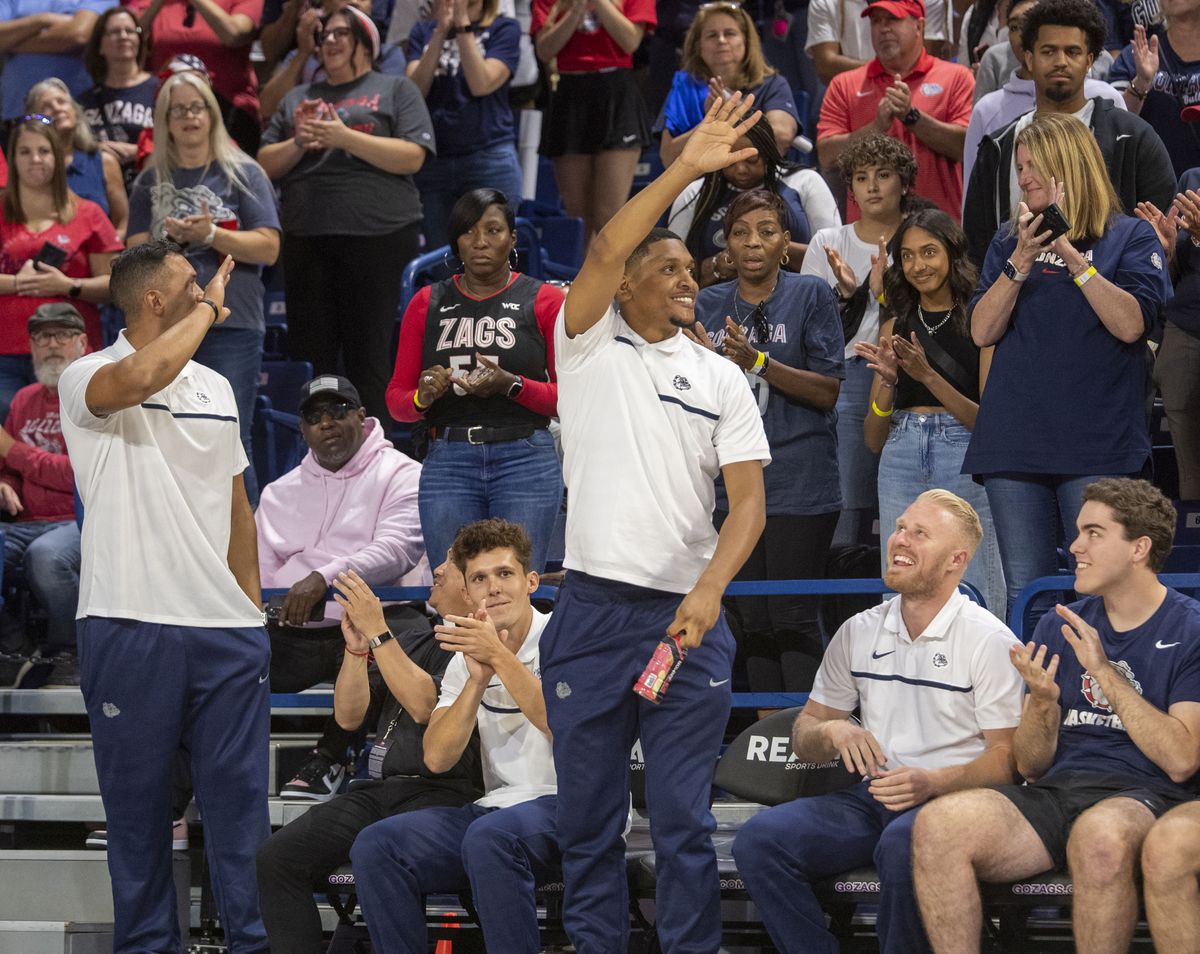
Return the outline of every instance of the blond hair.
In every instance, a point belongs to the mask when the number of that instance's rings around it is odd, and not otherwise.
[[[767,76],[774,75],[776,71],[768,65],[763,54],[757,28],[748,13],[737,3],[719,1],[701,6],[686,35],[683,43],[681,69],[706,82],[713,76],[701,58],[700,51],[701,36],[708,19],[721,13],[735,20],[743,37],[745,50],[743,59],[730,86],[731,90],[751,90],[759,86]]]
[[[1114,189],[1097,142],[1091,130],[1073,115],[1065,114],[1038,115],[1030,125],[1019,132],[1014,143],[1014,156],[1018,147],[1023,146],[1028,150],[1031,161],[1048,187],[1051,176],[1064,187],[1064,196],[1061,208],[1071,226],[1066,237],[1073,241],[1097,239],[1103,235],[1112,217],[1124,211]]]
[[[982,540],[983,530],[979,516],[971,504],[964,499],[945,489],[931,489],[920,494],[915,502],[926,502],[937,506],[951,515],[958,526],[962,538],[968,552],[968,557],[972,556]]]

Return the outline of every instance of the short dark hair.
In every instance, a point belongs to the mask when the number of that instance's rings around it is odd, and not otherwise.
[[[526,573],[532,571],[532,544],[524,526],[498,518],[490,518],[468,524],[459,529],[450,551],[450,558],[465,578],[468,561],[484,552],[500,549],[510,549]]]
[[[679,235],[667,228],[655,227],[648,233],[629,255],[624,264],[624,271],[629,274],[649,253],[651,247],[661,241],[672,240],[682,241]]]
[[[1145,480],[1125,478],[1104,478],[1086,486],[1082,498],[1084,502],[1094,501],[1109,507],[1116,522],[1122,526],[1125,540],[1133,541],[1143,536],[1150,538],[1151,545],[1147,561],[1149,568],[1156,573],[1161,572],[1172,549],[1177,522],[1177,512],[1170,500],[1154,485]]]
[[[1032,51],[1040,29],[1043,25],[1075,27],[1083,31],[1087,37],[1088,51],[1095,57],[1103,50],[1107,32],[1106,26],[1094,0],[1042,0],[1032,10],[1025,14],[1021,31],[1021,46],[1028,51]]]
[[[498,206],[502,209],[510,232],[516,232],[516,219],[508,197],[502,191],[492,188],[478,188],[463,194],[455,203],[451,210],[447,225],[447,237],[452,253],[457,254],[457,241],[460,236],[468,232],[482,217],[490,206]]]
[[[741,193],[730,204],[723,219],[723,233],[727,240],[733,223],[743,216],[760,209],[772,212],[776,215],[780,228],[786,231],[788,226],[787,209],[781,197],[775,193],[764,189],[752,189]]]
[[[142,296],[158,277],[167,258],[172,255],[184,256],[183,249],[176,243],[166,240],[152,240],[123,250],[114,260],[111,269],[109,288],[113,301],[125,314],[127,318],[136,316],[140,308]]]
[[[882,167],[894,170],[905,187],[911,189],[917,175],[918,165],[914,154],[904,142],[886,135],[872,134],[850,142],[837,160],[838,169],[848,188],[852,184],[854,175],[859,170],[871,167]]]

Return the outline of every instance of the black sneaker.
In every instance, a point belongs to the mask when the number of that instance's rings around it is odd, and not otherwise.
[[[48,687],[79,687],[81,683],[81,676],[77,656],[73,653],[60,653],[50,658],[52,668],[44,685]]]
[[[325,756],[315,751],[312,756],[301,768],[293,779],[283,786],[280,794],[282,798],[315,801],[326,801],[338,792],[346,776],[346,767],[341,764],[334,764]]]

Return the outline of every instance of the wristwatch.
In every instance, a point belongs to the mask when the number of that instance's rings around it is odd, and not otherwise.
[[[1011,259],[1007,259],[1002,268],[1002,273],[1012,281],[1016,283],[1024,282],[1029,276],[1028,272],[1023,273],[1018,271]]]
[[[371,650],[376,650],[385,642],[394,639],[394,637],[390,630],[385,630],[383,633],[367,641]]]
[[[518,375],[513,383],[508,390],[506,396],[510,399],[516,399],[522,391],[524,385],[522,377]]]
[[[920,118],[921,114],[919,110],[914,106],[902,117],[901,121],[903,125],[910,127],[916,124]]]
[[[77,281],[72,283],[67,293],[69,298],[78,299],[82,293],[82,283]]]

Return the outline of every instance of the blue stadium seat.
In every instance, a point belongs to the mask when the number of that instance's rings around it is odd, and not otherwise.
[[[260,392],[256,399],[252,439],[253,462],[260,487],[264,487],[297,466],[307,450],[300,432],[298,415],[274,409],[269,398]]]

